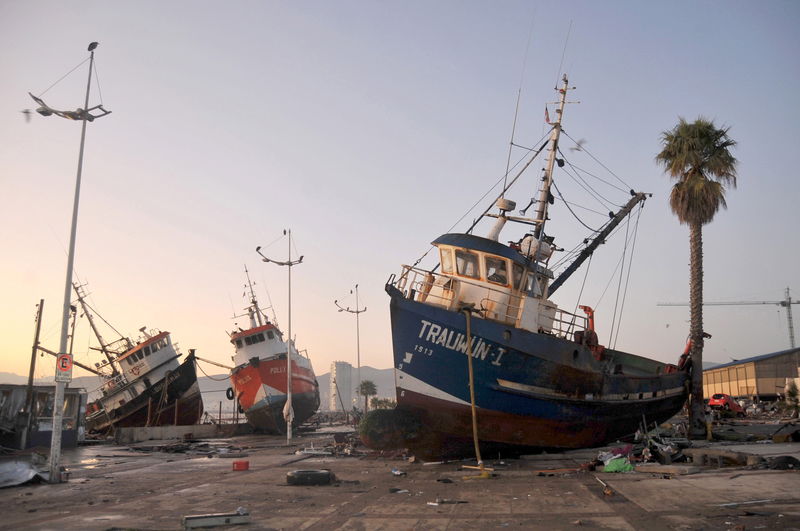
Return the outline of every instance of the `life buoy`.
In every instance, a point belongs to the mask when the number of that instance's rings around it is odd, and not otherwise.
[[[229,400],[233,400],[235,396],[233,389],[230,387],[229,386],[226,390],[226,398]]]

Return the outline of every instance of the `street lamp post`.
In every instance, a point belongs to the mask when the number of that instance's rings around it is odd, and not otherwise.
[[[100,105],[88,108],[94,58],[94,51],[99,43],[93,42],[87,47],[90,53],[89,72],[84,107],[73,111],[60,111],[50,107],[39,98],[29,94],[39,106],[36,111],[43,116],[57,115],[64,118],[82,121],[82,127],[73,208],[64,295],[61,330],[55,378],[56,384],[54,402],[50,460],[50,483],[58,483],[62,481],[59,467],[63,421],[64,398],[66,384],[72,380],[72,353],[67,351],[71,302],[72,277],[74,260],[83,158],[87,123],[110,113]],[[99,110],[102,114],[93,115],[90,111]]]
[[[291,361],[292,355],[291,314],[291,268],[296,265],[301,264],[304,256],[300,256],[298,260],[294,261],[291,260],[291,230],[288,230],[289,254],[289,259],[286,261],[279,261],[273,260],[263,255],[260,251],[260,246],[256,248],[256,252],[261,256],[263,261],[265,262],[288,267],[288,338],[286,342],[287,346],[287,385],[286,402],[283,411],[284,418],[287,426],[287,446],[291,445],[292,435],[292,423],[294,416],[292,404],[292,366]],[[287,234],[287,230],[284,230],[284,234]]]
[[[337,300],[334,301],[335,305],[339,308],[338,312],[347,312],[356,315],[357,335],[357,381],[356,392],[360,400],[361,395],[360,354],[360,337],[359,314],[366,312],[367,308],[359,309],[358,288],[358,284],[356,284],[353,290],[349,291],[352,295],[355,290],[356,305],[354,310],[349,307],[342,307]]]

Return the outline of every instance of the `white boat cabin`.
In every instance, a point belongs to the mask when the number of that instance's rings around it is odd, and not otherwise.
[[[115,361],[120,373],[115,377],[108,379],[101,387],[103,408],[113,409],[136,397],[166,377],[169,373],[178,369],[180,364],[178,360],[179,354],[171,340],[169,332],[160,332],[153,335],[145,333],[145,339],[132,348],[118,356]]]
[[[267,323],[250,329],[231,333],[230,340],[235,348],[235,354],[232,358],[236,366],[243,365],[253,358],[266,359],[275,357],[286,353],[286,344],[283,339],[281,331],[271,323]]]
[[[440,306],[452,311],[471,305],[480,312],[480,317],[534,332],[559,333],[569,323],[573,329],[577,317],[579,328],[585,328],[585,317],[570,315],[567,321],[555,304],[547,299],[547,288],[554,275],[545,265],[552,251],[549,246],[545,246],[536,257],[536,240],[529,236],[523,239],[519,244],[505,245],[494,240],[469,234],[445,234],[433,242],[440,254],[439,272],[433,273],[406,267],[402,284],[410,286],[411,292],[407,295],[420,302]]]

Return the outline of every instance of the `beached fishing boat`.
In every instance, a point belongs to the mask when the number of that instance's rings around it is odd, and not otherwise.
[[[74,285],[77,297],[100,345],[97,349],[104,354],[105,360],[92,367],[75,362],[75,364],[101,377],[102,383],[97,392],[101,395],[86,407],[86,428],[88,432],[100,432],[119,427],[136,427],[196,424],[202,416],[203,405],[196,375],[196,359],[192,349],[182,362],[178,359],[182,356],[168,331],[139,329],[142,335],[136,342],[125,336],[109,343],[104,340],[94,320],[95,311],[89,306],[81,286]]]
[[[633,434],[642,423],[663,422],[680,410],[687,398],[687,369],[601,346],[595,331],[593,309],[583,305],[581,315],[561,309],[550,297],[612,231],[638,205],[646,199],[646,194],[632,192],[629,201],[586,241],[584,250],[557,278],[548,266],[556,248],[553,237],[545,234],[555,164],[564,165],[557,157],[564,108],[569,87],[565,75],[549,140],[537,150],[517,176],[509,182],[492,207],[481,216],[496,218],[486,237],[470,233],[478,221],[465,233],[446,233],[432,242],[439,254],[439,264],[429,270],[404,265],[400,274],[391,276],[385,288],[389,296],[398,409],[417,419],[419,428],[407,444],[421,455],[444,455],[471,452],[475,436],[483,449],[583,448],[597,446]],[[505,194],[546,145],[550,150],[537,200],[535,218],[509,215],[517,207]],[[499,235],[507,222],[526,224],[526,231],[519,240],[503,243]]]
[[[265,433],[278,434],[286,433],[287,425],[286,417],[292,418],[291,426],[298,426],[307,420],[318,410],[320,403],[319,386],[310,359],[296,350],[294,343],[284,339],[281,330],[269,320],[259,305],[248,276],[250,303],[247,309],[249,328],[234,331],[228,334],[235,350],[233,358],[235,366],[231,373],[231,386],[227,391],[227,399],[235,399],[250,424],[257,430]],[[287,400],[287,354],[290,350],[291,360],[291,411],[286,410]]]

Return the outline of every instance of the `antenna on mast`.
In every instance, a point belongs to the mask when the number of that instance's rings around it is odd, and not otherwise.
[[[250,295],[250,302],[252,306],[250,310],[251,316],[251,320],[255,319],[255,323],[253,325],[261,326],[265,323],[262,322],[262,312],[259,307],[253,288],[254,283],[250,279],[248,270],[245,263],[244,269],[246,274],[247,281],[247,285],[245,287],[249,289]]]

